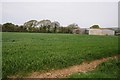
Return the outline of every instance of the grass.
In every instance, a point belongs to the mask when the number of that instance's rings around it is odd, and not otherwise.
[[[92,71],[84,73],[76,73],[69,76],[69,78],[120,78],[120,74],[119,76],[120,72],[120,58],[116,59],[113,59],[106,62],[101,63],[103,64],[98,65],[96,69]]]
[[[12,75],[21,75],[25,74],[30,73],[33,71],[42,71],[46,70],[62,68],[82,63],[83,61],[90,60],[98,59],[103,57],[107,57],[113,55],[118,54],[118,36],[95,36],[71,34],[62,34],[36,33],[25,33],[9,32],[6,32],[2,33],[2,66],[3,77],[6,77]]]

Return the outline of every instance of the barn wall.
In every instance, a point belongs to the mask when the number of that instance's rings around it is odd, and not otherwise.
[[[105,35],[114,35],[116,33],[112,30],[102,30],[102,34]]]
[[[89,31],[89,35],[114,35],[116,33],[112,30],[107,30],[95,29],[90,29]]]
[[[89,31],[89,35],[102,35],[102,31],[98,29],[90,29]]]

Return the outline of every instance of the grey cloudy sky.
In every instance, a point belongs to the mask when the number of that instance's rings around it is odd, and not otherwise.
[[[102,27],[114,27],[118,26],[118,3],[116,2],[3,2],[2,5],[2,23],[9,22],[11,22],[15,24],[22,24],[27,21],[30,20],[34,20],[34,19],[39,21],[43,19],[48,19],[52,21],[57,21],[61,23],[61,25],[65,25],[64,26],[72,23],[76,23],[81,27],[89,27],[94,24],[98,24]]]

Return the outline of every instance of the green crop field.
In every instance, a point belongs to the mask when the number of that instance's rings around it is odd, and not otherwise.
[[[6,32],[2,33],[2,67],[3,77],[6,77],[12,75],[18,75],[22,76],[32,72],[33,71],[44,71],[54,69],[58,69],[82,63],[84,61],[89,60],[87,61],[98,59],[104,57],[112,56],[113,55],[118,54],[118,36],[92,36],[88,35],[70,34],[61,34],[43,33],[25,33],[9,32]]]

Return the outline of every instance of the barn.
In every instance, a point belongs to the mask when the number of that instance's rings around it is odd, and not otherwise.
[[[80,29],[73,29],[72,32],[74,34],[80,34]]]
[[[73,29],[72,32],[74,34],[88,34],[87,31],[89,31],[85,28],[82,28],[78,29]]]
[[[115,35],[115,31],[113,29],[109,28],[98,28],[96,29],[89,29],[89,35]]]

